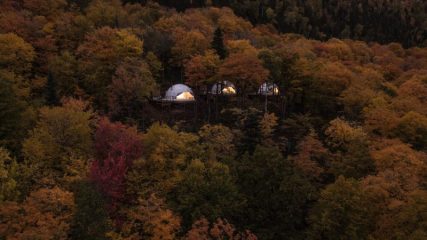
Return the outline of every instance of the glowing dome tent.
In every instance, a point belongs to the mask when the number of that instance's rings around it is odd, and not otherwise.
[[[259,87],[258,94],[263,95],[279,95],[279,89],[277,85],[273,83],[264,83]]]
[[[183,84],[176,84],[172,86],[166,91],[166,92],[164,100],[169,101],[179,101],[177,102],[184,101],[195,101],[194,94],[191,88]]]
[[[210,93],[216,95],[222,94],[227,95],[232,95],[236,94],[236,89],[233,83],[232,83],[228,81],[222,81],[224,82],[219,82],[214,84],[211,89]]]

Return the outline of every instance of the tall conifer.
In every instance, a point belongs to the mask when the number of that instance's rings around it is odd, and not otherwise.
[[[211,46],[212,44],[212,47],[220,57],[222,59],[224,59],[226,56],[226,50],[224,45],[223,34],[222,30],[218,27],[215,31],[214,33],[214,37]]]

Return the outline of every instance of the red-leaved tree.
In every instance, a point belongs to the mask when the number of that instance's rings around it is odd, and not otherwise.
[[[120,123],[111,123],[108,119],[104,118],[100,120],[98,128],[95,134],[95,158],[91,165],[90,174],[90,178],[97,186],[102,193],[110,199],[110,213],[114,214],[116,211],[119,203],[125,201],[125,176],[127,171],[131,166],[133,161],[141,156],[142,150],[142,140],[136,128],[127,126]]]

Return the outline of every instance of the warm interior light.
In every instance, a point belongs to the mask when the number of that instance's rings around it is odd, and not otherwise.
[[[225,87],[222,91],[223,94],[236,94],[236,90],[232,87]]]
[[[180,94],[175,98],[178,100],[194,100],[194,96],[189,92],[184,92]]]

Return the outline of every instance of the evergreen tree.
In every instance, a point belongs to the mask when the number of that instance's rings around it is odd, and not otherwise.
[[[21,136],[22,131],[18,131],[22,128],[22,115],[25,110],[25,103],[18,98],[13,90],[12,84],[7,80],[0,78],[0,145],[4,145],[9,148],[13,148],[17,147],[18,143],[21,139],[17,135]]]
[[[223,34],[222,30],[218,27],[215,31],[214,33],[214,37],[211,46],[212,44],[212,47],[220,57],[222,59],[224,59],[226,56],[226,50],[224,45]]]
[[[71,235],[71,239],[88,240],[100,240],[107,239],[104,234],[109,231],[111,226],[109,220],[107,212],[105,208],[106,204],[103,198],[102,194],[96,191],[95,187],[91,183],[87,182],[80,182],[75,185],[75,194],[76,212],[74,216],[74,221]]]
[[[46,102],[47,104],[52,106],[57,104],[59,102],[56,90],[56,83],[54,79],[52,74],[49,72],[47,80],[46,89]]]
[[[245,113],[243,124],[242,132],[243,134],[239,148],[239,149],[241,153],[247,152],[251,154],[254,150],[257,145],[261,143],[262,139],[262,137],[260,129],[260,124],[259,124],[262,116],[260,111],[254,108],[249,108]]]
[[[236,170],[237,182],[239,189],[244,195],[247,205],[239,221],[243,224],[245,228],[251,229],[261,239],[298,239],[301,237],[300,233],[306,226],[305,220],[307,207],[309,202],[315,199],[316,194],[315,190],[308,180],[299,174],[292,166],[290,161],[284,159],[279,149],[272,147],[266,147],[258,145],[252,155],[244,154],[235,164],[232,168]]]

